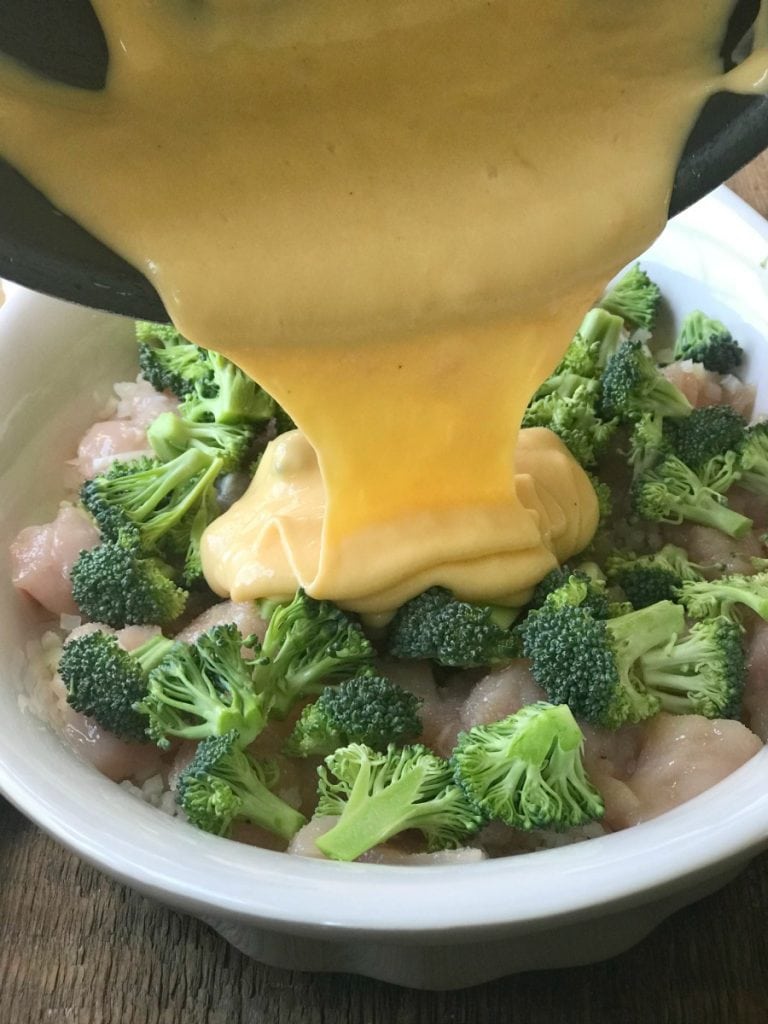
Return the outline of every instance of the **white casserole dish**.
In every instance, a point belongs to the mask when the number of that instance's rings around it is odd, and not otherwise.
[[[438,989],[465,987],[516,971],[582,964],[617,954],[642,938],[670,912],[718,888],[768,842],[768,749],[720,784],[676,810],[641,826],[573,846],[480,863],[425,868],[333,863],[291,857],[213,838],[146,805],[78,760],[47,727],[23,709],[18,682],[24,670],[25,642],[39,632],[39,618],[31,604],[21,601],[9,581],[7,545],[22,525],[51,518],[63,488],[63,464],[116,380],[136,375],[131,322],[51,300],[10,285],[6,305],[0,311],[0,342],[4,371],[0,381],[0,523],[0,791],[40,826],[91,863],[150,896],[204,919],[245,953],[267,963],[295,969],[354,972],[410,986]],[[768,224],[723,188],[675,220],[642,261],[670,301],[670,318],[699,306],[726,321],[749,354],[747,377],[758,384],[758,410],[768,407]]]

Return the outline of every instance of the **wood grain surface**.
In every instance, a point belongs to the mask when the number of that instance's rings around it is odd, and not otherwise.
[[[352,976],[303,974],[264,967],[243,957],[203,924],[158,905],[109,880],[56,845],[0,799],[0,1024],[387,1024],[642,1024],[768,1024],[768,853],[722,892],[674,916],[639,946],[615,960],[592,967],[517,976],[456,993],[439,994],[410,991]],[[733,188],[768,216],[768,153],[734,178]]]

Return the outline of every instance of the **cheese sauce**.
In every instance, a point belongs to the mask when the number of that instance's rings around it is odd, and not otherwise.
[[[302,431],[274,442],[246,496],[205,534],[204,571],[215,590],[241,600],[305,589],[361,611],[385,612],[432,583],[444,584],[462,597],[514,602],[552,565],[584,548],[596,526],[596,501],[587,477],[547,431],[517,432],[530,394],[557,363],[581,316],[607,278],[648,244],[663,226],[674,171],[686,134],[706,97],[721,87],[762,89],[766,62],[758,55],[724,80],[717,55],[732,0],[646,0],[229,0],[96,0],[111,52],[106,90],[92,94],[41,80],[7,62],[0,67],[0,151],[59,206],[150,277],[183,334],[228,355],[278,399]]]

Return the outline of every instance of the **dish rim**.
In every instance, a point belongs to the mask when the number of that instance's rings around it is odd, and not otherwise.
[[[74,757],[50,730],[26,716],[24,731],[45,731],[46,766],[51,758],[60,771],[52,772],[37,760],[25,760],[18,736],[0,751],[0,792],[38,825],[87,861],[146,893],[209,917],[231,917],[289,932],[424,938],[447,943],[469,932],[517,929],[566,917],[586,916],[610,905],[642,903],[659,889],[684,887],[689,880],[768,846],[768,788],[765,784],[768,747],[726,779],[685,804],[647,823],[575,845],[475,863],[424,867],[335,863],[272,852],[211,837],[146,805]],[[768,251],[768,223],[729,191],[722,189],[701,203],[720,204],[720,214],[737,218],[754,233],[764,256]]]

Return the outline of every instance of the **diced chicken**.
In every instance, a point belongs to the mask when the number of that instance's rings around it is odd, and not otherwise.
[[[40,526],[30,526],[21,531],[10,546],[11,574],[14,585],[28,594],[45,608],[56,614],[76,614],[77,608],[72,597],[69,573],[81,552],[96,547],[99,542],[99,533],[86,514],[74,506],[63,502],[54,521]]]
[[[731,406],[748,420],[751,418],[755,399],[755,386],[743,383],[731,375],[723,377],[716,373],[706,370],[702,364],[687,360],[671,363],[663,371],[664,375],[684,393],[693,406],[697,408],[722,404]]]
[[[699,716],[676,716],[660,713],[640,728],[640,743],[635,764],[628,761],[623,770],[617,763],[611,773],[603,775],[592,766],[591,777],[602,793],[606,802],[605,824],[613,830],[624,828],[651,819],[676,807],[700,794],[722,780],[745,763],[762,748],[761,741],[740,722],[717,720],[712,721]]]
[[[89,718],[75,711],[66,703],[66,688],[58,673],[51,684],[57,696],[65,736],[77,752],[103,774],[114,781],[120,782],[128,779],[140,784],[148,778],[162,770],[164,752],[153,744],[131,743],[122,741]],[[95,631],[100,631],[116,636],[121,646],[126,650],[133,650],[161,631],[156,626],[129,626],[117,632],[104,624],[88,623],[73,629],[65,639],[64,644]]]
[[[146,428],[160,415],[169,411],[173,412],[178,408],[179,402],[174,396],[164,393],[157,392],[149,383],[139,376],[135,382],[121,382],[114,385],[114,391],[118,398],[116,418],[122,420],[130,420],[138,427]]]
[[[68,708],[64,734],[76,751],[99,771],[112,780],[118,782],[129,779],[139,784],[163,769],[163,752],[153,744],[127,743],[100,727],[96,722]]]
[[[720,382],[723,394],[723,403],[729,405],[749,422],[753,417],[756,394],[756,387],[752,384],[746,384],[733,375],[727,375],[722,377]]]
[[[677,526],[666,526],[664,532],[667,541],[684,548],[687,552],[690,561],[701,565],[719,575],[723,573],[753,573],[755,569],[752,557],[765,557],[765,551],[758,533],[752,531],[736,541],[717,529],[696,524],[684,523]]]
[[[311,820],[295,834],[290,843],[287,850],[289,854],[319,859],[326,859],[315,844],[316,840],[327,832],[334,826],[338,819],[333,816],[320,816]]]
[[[747,656],[747,680],[743,700],[743,716],[747,726],[765,742],[768,742],[768,624],[760,619],[754,628],[748,641]]]
[[[381,663],[380,670],[394,682],[423,700],[420,711],[424,730],[419,740],[442,756],[448,756],[455,745],[457,735],[461,728],[460,709],[466,697],[466,684],[451,685],[444,687],[437,687],[429,664],[425,662],[410,662],[389,661]]]
[[[175,397],[156,392],[147,382],[140,378],[135,382],[116,383],[114,390],[119,400],[114,418],[93,424],[81,439],[75,464],[83,477],[88,478],[106,471],[116,458],[127,460],[153,454],[146,435],[146,429],[152,421],[164,412],[175,411],[178,407],[178,401]]]
[[[729,490],[727,495],[728,505],[735,511],[752,519],[758,534],[765,531],[768,526],[768,498],[764,495],[756,494],[738,486],[735,486]]]
[[[243,602],[223,601],[212,606],[192,621],[178,633],[176,639],[187,643],[192,642],[203,633],[217,625],[235,623],[244,637],[252,634],[256,635],[259,639],[263,639],[266,629],[266,623],[258,613],[255,602]]]
[[[460,710],[461,727],[466,729],[500,720],[519,711],[525,705],[547,699],[545,693],[533,680],[528,661],[520,659],[500,670],[487,675],[474,686]]]
[[[105,472],[116,458],[120,458],[126,461],[153,454],[148,445],[145,429],[128,420],[109,420],[94,423],[86,432],[79,442],[76,463],[78,469],[83,478],[88,479]]]

